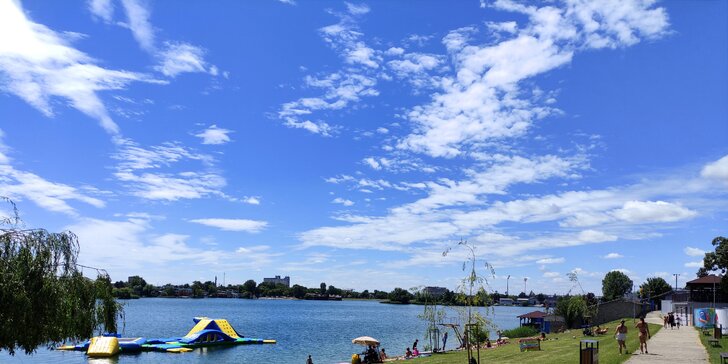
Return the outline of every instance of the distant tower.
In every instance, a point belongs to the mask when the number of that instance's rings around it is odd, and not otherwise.
[[[216,275],[214,281],[215,287],[217,287],[217,277]]]

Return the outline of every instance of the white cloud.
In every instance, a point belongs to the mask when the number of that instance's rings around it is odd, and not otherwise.
[[[125,12],[127,16],[127,22],[126,26],[131,30],[132,34],[143,50],[151,52],[155,50],[155,32],[153,27],[150,22],[150,13],[147,6],[146,1],[140,0],[121,0]]]
[[[385,51],[386,56],[387,55],[392,56],[396,56],[404,54],[404,49],[399,47],[392,47]]]
[[[106,269],[112,277],[127,277],[130,271],[143,272],[146,279],[152,282],[162,282],[183,283],[197,279],[198,270],[208,274],[211,264],[228,272],[243,268],[258,269],[262,266],[270,264],[273,257],[280,255],[266,252],[262,247],[250,247],[251,253],[241,259],[240,254],[246,254],[242,251],[228,251],[212,248],[207,243],[202,247],[195,247],[189,236],[175,233],[155,233],[150,220],[145,218],[130,218],[126,220],[106,220],[85,218],[66,228],[78,235],[80,247],[79,263]],[[186,269],[182,272],[174,267],[183,262]]]
[[[178,43],[166,42],[164,49],[157,53],[161,63],[154,68],[168,77],[176,77],[179,73],[196,72],[208,72],[213,75],[216,75],[218,71],[214,66],[209,67],[204,59],[204,50],[199,47],[186,43]]]
[[[530,130],[536,121],[560,112],[547,101],[523,97],[528,94],[521,87],[522,81],[570,63],[575,52],[590,48],[621,47],[635,44],[642,38],[655,38],[665,34],[668,25],[666,12],[661,8],[652,9],[652,3],[639,1],[609,2],[568,2],[563,10],[550,5],[539,8],[505,0],[494,3],[494,8],[522,13],[529,17],[529,23],[516,31],[513,37],[493,44],[470,45],[471,35],[478,31],[471,27],[459,29],[449,33],[443,40],[454,62],[455,70],[453,75],[441,78],[441,92],[434,93],[429,103],[412,108],[406,116],[415,126],[413,133],[400,140],[399,148],[428,154],[437,157],[455,157],[470,148],[478,148],[485,142],[520,137]]]
[[[374,88],[377,79],[357,74],[349,74],[343,71],[330,74],[322,78],[307,76],[306,81],[307,86],[317,89],[322,89],[325,93],[318,97],[306,97],[283,104],[278,116],[285,121],[286,126],[294,128],[303,128],[313,133],[325,136],[330,136],[334,128],[324,122],[315,122],[303,119],[314,112],[321,110],[339,110],[345,108],[351,103],[358,103],[362,97],[379,95],[378,91]]]
[[[387,134],[389,133],[389,129],[383,127],[379,127],[376,129],[377,133],[382,134]]]
[[[616,259],[623,258],[624,256],[618,253],[609,253],[602,258],[607,259]]]
[[[671,222],[683,220],[691,218],[697,215],[697,212],[688,209],[676,204],[662,201],[627,201],[622,208],[614,211],[613,215],[622,220],[633,223],[662,222]]]
[[[215,125],[211,125],[211,126],[197,134],[194,135],[202,139],[202,144],[208,144],[215,145],[224,144],[231,141],[231,140],[228,134],[233,132],[231,130],[220,128]]]
[[[289,5],[296,5],[296,1],[292,0],[278,0],[279,2]]]
[[[558,258],[546,258],[537,260],[536,263],[539,264],[545,265],[548,264],[560,264],[565,262],[565,259],[562,257]]]
[[[368,157],[363,159],[363,162],[369,166],[373,169],[377,170],[381,170],[382,168],[381,164],[374,158],[370,157]]]
[[[703,250],[698,248],[690,247],[685,247],[684,249],[684,253],[689,256],[700,257],[704,256],[706,252]]]
[[[89,9],[93,14],[107,23],[111,23],[113,18],[113,14],[114,8],[112,0],[89,0],[88,5]]]
[[[561,276],[561,274],[557,272],[544,272],[543,275],[544,278],[555,278]]]
[[[144,148],[129,140],[120,140],[119,145],[119,150],[111,157],[119,161],[114,176],[127,187],[132,195],[151,200],[176,201],[182,199],[196,199],[211,196],[216,196],[232,201],[241,201],[236,198],[227,195],[222,190],[227,184],[226,180],[214,167],[214,159],[209,155],[197,153],[177,143],[165,143],[161,145]],[[182,170],[177,169],[173,172],[164,172],[159,170],[169,168],[183,161],[196,161],[202,163],[202,170],[192,170],[188,167]]]
[[[243,231],[252,233],[256,233],[261,231],[267,227],[268,223],[263,221],[244,219],[234,219],[212,218],[205,218],[201,219],[193,219],[188,221],[216,228],[227,231]]]
[[[330,202],[337,204],[341,204],[348,207],[354,205],[354,202],[350,200],[341,198],[336,198]]]
[[[104,201],[83,192],[84,188],[78,188],[62,183],[49,181],[38,175],[30,172],[20,170],[13,167],[11,158],[5,154],[11,151],[3,142],[4,133],[0,128],[0,195],[7,197],[17,202],[21,202],[25,199],[32,201],[40,207],[49,211],[62,213],[74,216],[78,215],[75,209],[70,205],[68,201],[79,201],[100,208],[106,206]],[[94,190],[90,188],[86,190]]]
[[[712,179],[721,180],[728,183],[728,155],[727,155],[714,162],[709,163],[705,165],[701,171],[701,176]]]
[[[701,261],[695,261],[693,262],[688,262],[683,265],[687,268],[702,268],[703,266],[703,262]]]
[[[353,15],[362,15],[368,13],[370,10],[369,6],[363,3],[361,4],[354,4],[349,2],[345,2],[348,12],[352,14]]]
[[[249,197],[245,197],[241,200],[245,203],[253,205],[260,205],[261,201],[260,197],[256,196],[247,196]]]
[[[59,97],[66,100],[70,106],[97,120],[106,131],[115,135],[119,133],[119,128],[109,115],[107,108],[97,94],[98,91],[123,89],[130,83],[136,81],[161,83],[146,75],[132,72],[111,70],[96,66],[96,61],[84,53],[70,46],[66,38],[43,25],[30,21],[15,1],[2,1],[0,5],[0,34],[13,35],[0,37],[0,70],[6,77],[0,77],[0,89],[18,96],[50,118],[54,114],[51,107],[52,97]]]

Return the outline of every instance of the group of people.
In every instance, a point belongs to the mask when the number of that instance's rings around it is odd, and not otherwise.
[[[363,363],[379,363],[383,362],[383,360],[387,358],[387,356],[384,348],[378,351],[374,345],[369,345],[363,354],[364,360],[363,358]]]
[[[413,344],[412,346],[412,350],[410,350],[409,346],[406,350],[405,354],[405,358],[407,359],[419,356],[420,355],[419,351],[417,347],[418,343],[418,339],[416,339]]]
[[[663,327],[667,329],[668,325],[669,325],[671,329],[675,328],[677,325],[677,329],[679,329],[681,324],[681,317],[677,315],[673,312],[669,312],[667,315],[663,316]]]
[[[635,327],[639,331],[640,351],[643,354],[648,354],[647,345],[647,341],[651,336],[649,331],[649,327],[644,318],[642,317]],[[619,347],[619,351],[620,355],[624,352],[625,354],[629,354],[626,347],[626,340],[628,329],[625,323],[623,319],[618,327],[617,325],[615,337],[618,343]]]

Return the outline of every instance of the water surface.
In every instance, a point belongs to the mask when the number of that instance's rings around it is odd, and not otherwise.
[[[116,359],[90,360],[81,352],[72,352],[40,350],[30,357],[18,352],[13,358],[0,352],[0,363],[46,363],[63,364],[92,362],[96,364],[169,363],[196,363],[205,362],[228,363],[304,363],[310,353],[316,364],[350,362],[351,354],[361,352],[363,347],[351,343],[351,339],[365,335],[377,338],[390,355],[400,355],[418,338],[422,349],[425,345],[426,324],[417,317],[423,311],[423,306],[382,304],[375,301],[322,301],[276,300],[208,299],[179,299],[146,298],[125,301],[126,322],[123,333],[125,337],[139,337],[156,338],[184,336],[194,325],[192,318],[198,316],[227,319],[239,333],[247,337],[278,340],[276,345],[251,345],[200,349],[181,354],[146,352],[134,355],[121,355]],[[518,326],[517,315],[535,310],[530,308],[500,306],[493,309],[490,317],[502,330]],[[448,309],[448,322],[457,322],[457,312]],[[448,349],[456,346],[456,337],[449,332]]]

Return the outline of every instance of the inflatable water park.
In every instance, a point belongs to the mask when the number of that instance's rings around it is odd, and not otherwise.
[[[89,357],[110,357],[122,353],[137,353],[143,351],[152,351],[174,353],[181,353],[204,347],[258,344],[275,344],[276,340],[270,340],[244,337],[235,330],[226,319],[213,319],[205,317],[194,317],[195,326],[183,337],[149,339],[141,337],[133,338],[123,338],[116,334],[106,334],[102,336],[94,337],[87,341],[77,345],[69,345],[58,347],[57,350],[66,350],[85,351]]]

